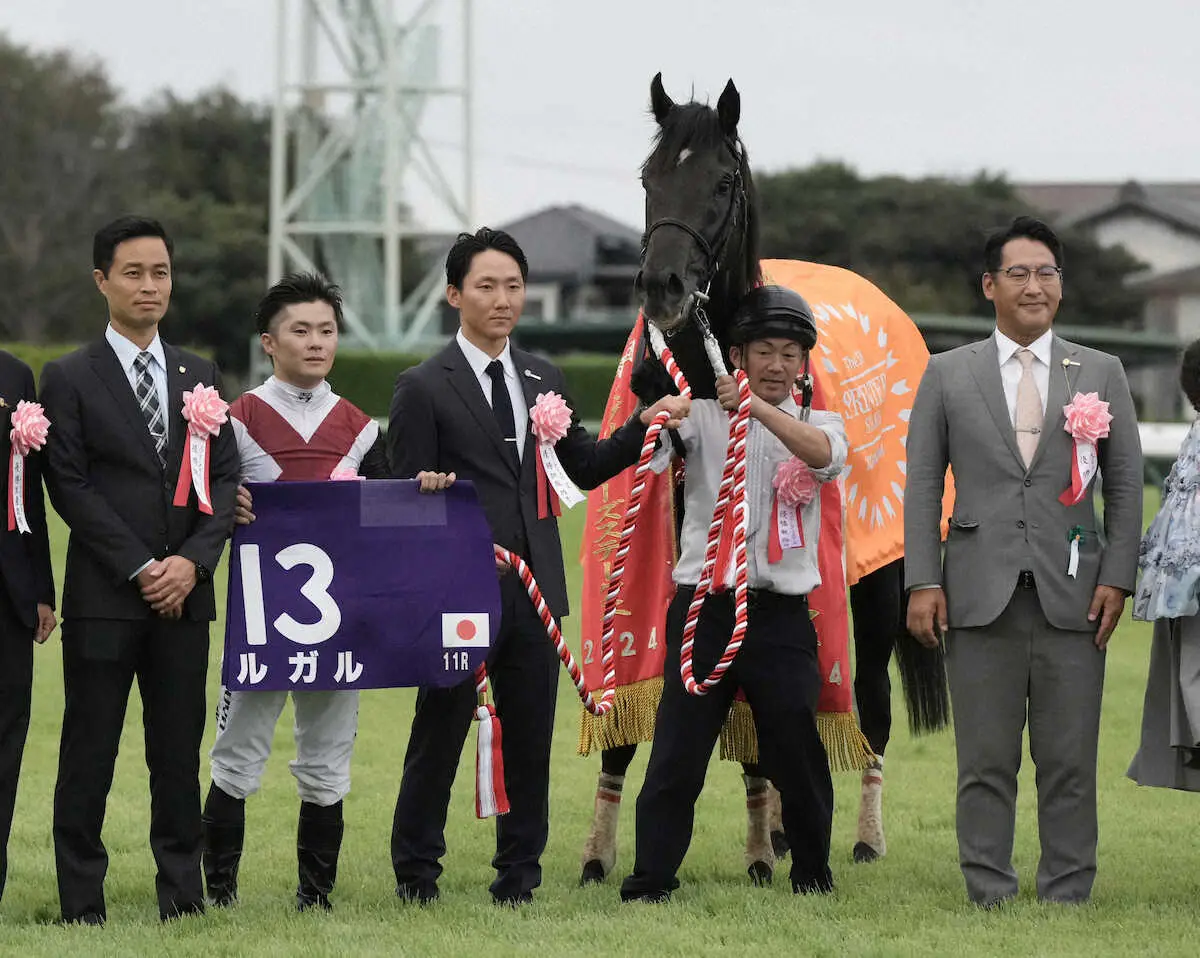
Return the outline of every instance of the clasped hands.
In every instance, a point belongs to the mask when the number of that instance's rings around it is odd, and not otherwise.
[[[181,619],[183,603],[197,584],[196,564],[191,560],[179,555],[171,555],[162,560],[154,560],[136,575],[136,579],[143,598],[157,614],[165,619]]]

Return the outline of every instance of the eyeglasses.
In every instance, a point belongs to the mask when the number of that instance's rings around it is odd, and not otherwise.
[[[1056,266],[1044,265],[1035,268],[1023,265],[1015,265],[995,271],[1004,275],[1013,283],[1019,286],[1026,286],[1031,276],[1035,275],[1041,285],[1059,285],[1062,280],[1062,269]]]

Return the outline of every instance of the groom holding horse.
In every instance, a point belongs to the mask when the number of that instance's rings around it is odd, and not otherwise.
[[[678,587],[667,614],[667,664],[646,780],[638,799],[635,868],[620,888],[623,901],[666,901],[679,883],[675,876],[690,843],[694,808],[716,740],[739,685],[755,714],[761,769],[781,793],[784,830],[792,850],[791,882],[796,893],[829,892],[833,886],[829,863],[833,792],[828,759],[817,728],[816,713],[821,683],[815,634],[806,597],[821,581],[817,560],[821,510],[818,483],[835,480],[846,460],[847,442],[840,415],[798,406],[791,391],[818,337],[809,305],[796,293],[779,286],[761,286],[750,292],[734,319],[730,360],[749,385],[749,424],[746,435],[746,551],[748,606],[744,643],[724,680],[706,695],[686,690],[677,663],[691,634],[693,597],[711,576],[712,588],[699,610],[694,632],[695,674],[709,675],[720,658],[735,627],[735,593],[728,590],[720,550],[714,568],[709,556],[710,522],[718,497],[731,423],[727,412],[746,402],[732,376],[717,378],[717,400],[698,399],[677,434],[687,457],[680,556],[673,575]]]

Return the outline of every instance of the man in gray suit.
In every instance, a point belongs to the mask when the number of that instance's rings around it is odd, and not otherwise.
[[[954,709],[958,766],[957,827],[960,864],[971,901],[989,908],[1015,896],[1019,885],[1011,860],[1023,729],[1028,717],[1031,754],[1036,767],[1041,855],[1037,876],[1038,896],[1052,902],[1083,902],[1089,898],[1097,866],[1096,759],[1106,646],[1135,582],[1142,502],[1142,462],[1135,412],[1122,365],[1112,356],[1065,341],[1050,331],[1062,294],[1062,247],[1052,229],[1034,218],[1022,217],[987,240],[982,289],[995,308],[997,327],[991,338],[932,357],[920,385],[910,421],[905,509],[907,625],[929,647],[945,635],[947,668]],[[1059,499],[1071,485],[1075,443],[1065,428],[1064,406],[1078,393],[1097,393],[1113,415],[1108,435],[1095,443],[1104,500],[1103,528],[1097,525],[1091,489],[1073,506]],[[953,470],[957,495],[943,556],[940,536],[941,502],[947,465]]]

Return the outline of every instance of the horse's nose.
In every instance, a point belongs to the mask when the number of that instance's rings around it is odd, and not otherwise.
[[[648,271],[642,269],[635,278],[635,288],[648,302],[670,306],[677,305],[684,295],[685,291],[683,280],[677,273],[667,270]]]

